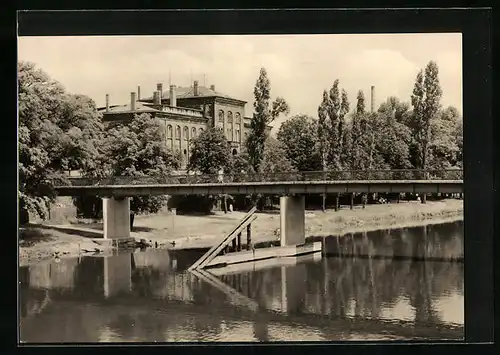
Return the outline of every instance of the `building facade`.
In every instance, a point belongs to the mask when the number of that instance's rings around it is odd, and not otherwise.
[[[208,87],[200,86],[196,80],[191,87],[178,87],[171,85],[168,91],[163,91],[163,84],[158,84],[152,96],[141,98],[139,86],[136,93],[132,92],[130,98],[130,103],[123,105],[109,105],[109,95],[106,95],[106,107],[98,109],[103,115],[103,123],[108,124],[118,123],[125,124],[131,121],[135,114],[147,113],[158,119],[165,131],[165,144],[173,153],[181,155],[182,168],[186,167],[189,160],[192,139],[211,126],[221,128],[230,144],[233,155],[239,154],[243,149],[245,140],[249,133],[251,118],[245,116],[245,109],[246,101],[234,98],[216,91],[214,85]]]

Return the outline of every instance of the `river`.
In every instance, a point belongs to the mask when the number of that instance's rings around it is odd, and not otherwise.
[[[279,263],[270,261],[224,272],[216,269],[194,273],[185,270],[201,254],[151,249],[147,251],[106,256],[89,256],[44,262],[20,268],[20,341],[24,343],[149,342],[247,342],[370,340],[439,340],[443,339],[462,340],[464,335],[464,262],[434,257],[444,251],[463,247],[463,221],[433,226],[371,232],[349,237],[353,244],[347,250],[363,249],[363,240],[368,242],[371,257],[354,257],[345,253],[346,245],[333,248],[338,252],[284,260]],[[402,257],[393,250],[405,251],[411,257]],[[387,252],[391,240],[398,245]],[[327,242],[339,245],[333,236]]]

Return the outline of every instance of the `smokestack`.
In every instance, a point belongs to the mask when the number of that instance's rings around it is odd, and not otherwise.
[[[153,94],[153,104],[156,105],[161,105],[161,100],[160,93],[159,91],[155,91]]]
[[[131,111],[135,111],[136,109],[136,94],[135,92],[131,92],[131,100],[130,104],[131,108]]]
[[[175,85],[170,85],[170,106],[176,107],[176,96]]]
[[[215,91],[215,85],[211,85],[210,88],[212,91]]]
[[[371,113],[375,112],[374,111],[375,104],[374,102],[375,88],[372,84],[371,89]]]
[[[141,99],[140,90],[140,86],[138,86],[137,89],[137,100],[140,101]]]
[[[162,83],[158,83],[157,86],[157,91],[160,91],[160,97],[161,99],[163,95],[163,91],[162,87],[163,89]]]
[[[194,91],[193,89],[194,93],[194,96],[198,96],[199,92],[198,94],[198,81],[194,81]]]
[[[106,94],[106,112],[109,112],[109,94]]]

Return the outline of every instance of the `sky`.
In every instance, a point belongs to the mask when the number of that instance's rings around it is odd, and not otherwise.
[[[298,114],[305,114],[316,117],[323,90],[330,88],[336,78],[340,80],[340,86],[348,92],[351,110],[355,109],[357,90],[363,90],[366,98],[366,108],[370,107],[370,87],[375,85],[375,105],[376,109],[388,96],[395,96],[409,103],[416,75],[431,60],[437,61],[439,69],[439,77],[443,93],[441,102],[444,107],[453,105],[462,113],[462,37],[460,33],[442,34],[360,34],[300,35],[138,36],[27,37],[18,37],[18,59],[33,62],[72,93],[84,94],[95,100],[97,106],[105,106],[105,94],[110,94],[110,105],[129,103],[130,92],[137,91],[137,86],[141,86],[141,97],[151,96],[160,81],[167,91],[169,82],[178,86],[190,86],[193,80],[198,80],[200,85],[215,85],[217,91],[248,102],[246,106],[246,115],[251,116],[253,109],[253,89],[261,67],[266,67],[271,84],[271,99],[281,96],[290,104],[290,113],[288,117]],[[287,117],[280,117],[273,126],[278,127]]]

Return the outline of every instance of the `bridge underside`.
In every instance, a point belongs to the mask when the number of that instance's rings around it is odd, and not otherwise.
[[[68,186],[57,186],[56,190],[59,196],[67,196],[90,195],[122,197],[142,195],[158,195],[229,194],[236,195],[259,194],[314,194],[347,193],[463,193],[463,180],[401,180],[379,181],[331,181],[275,182],[227,183],[194,184],[148,185]]]

